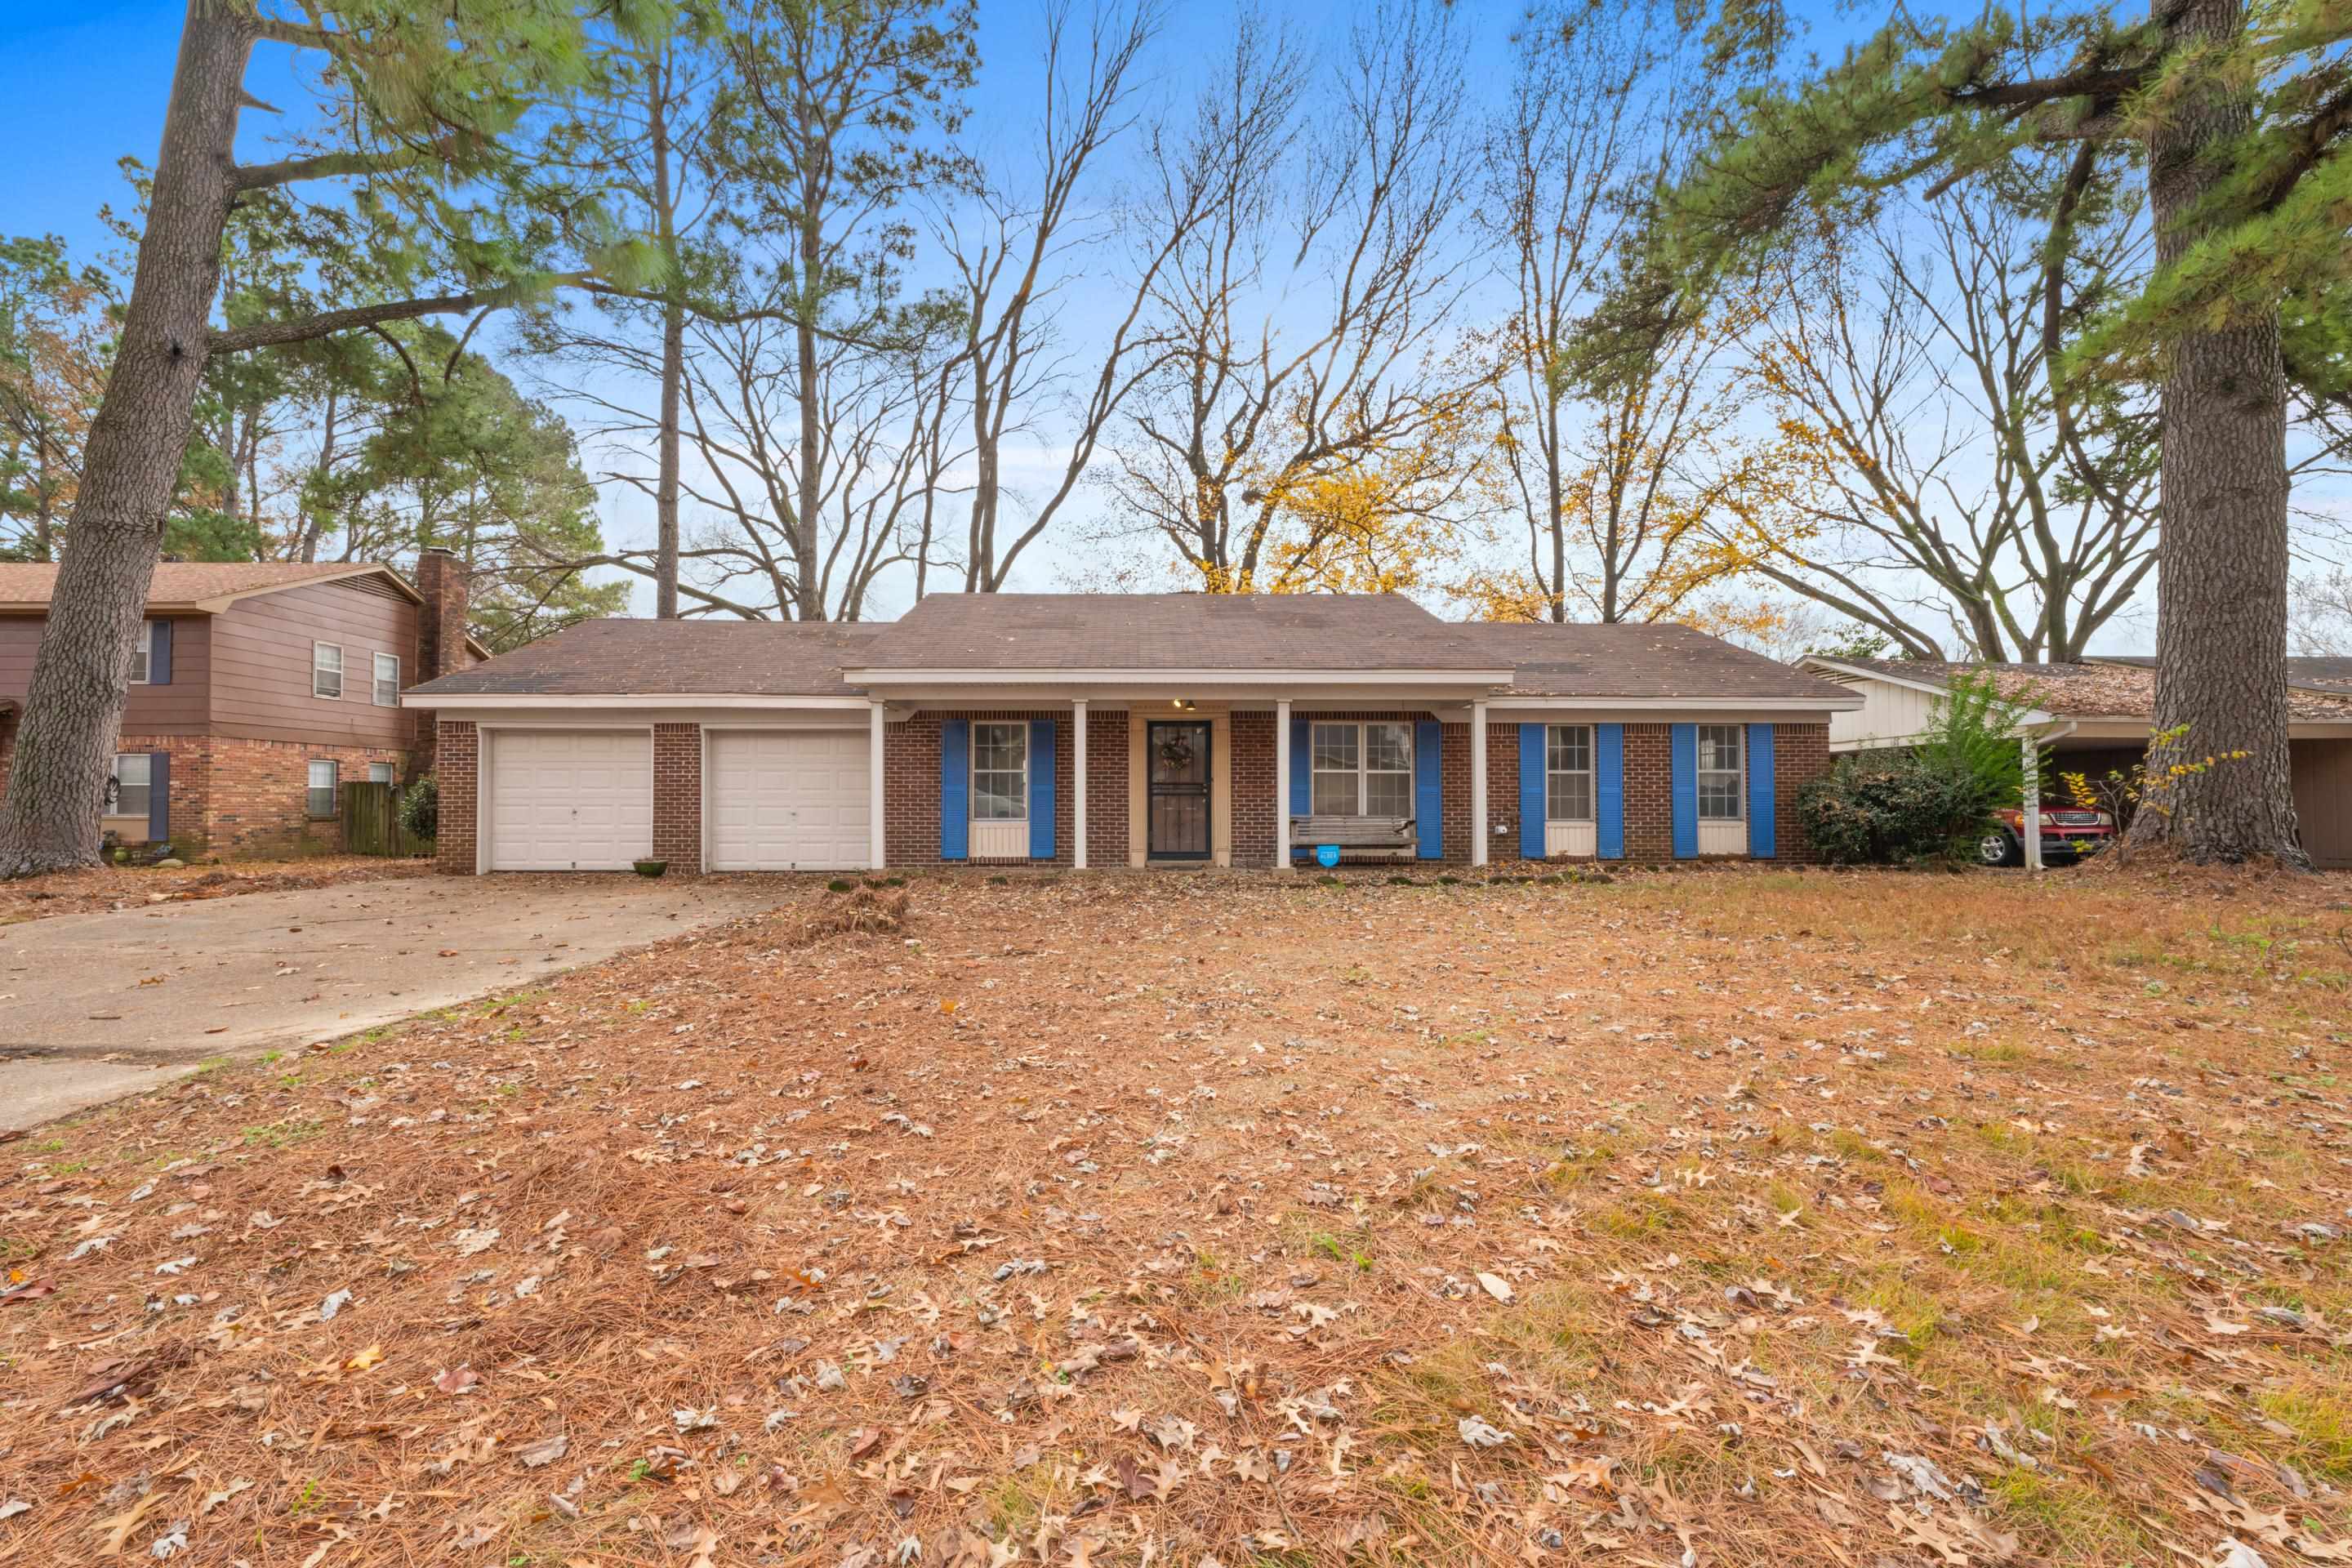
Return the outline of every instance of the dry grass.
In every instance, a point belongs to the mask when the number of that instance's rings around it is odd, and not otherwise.
[[[1612,886],[1325,886],[1213,877],[919,879],[906,934],[797,940],[826,895],[338,1050],[211,1077],[34,1134],[0,1200],[0,1247],[27,1289],[0,1306],[0,1561],[75,1562],[186,1535],[184,1560],[208,1563],[1402,1563],[1547,1560],[1639,1563],[2213,1563],[2225,1536],[2284,1564],[2352,1558],[2352,1290],[2344,882],[2321,879],[1874,877],[1727,872],[1625,877]]]
[[[0,882],[0,925],[65,915],[104,912],[150,904],[426,875],[433,869],[429,861],[353,856],[323,856],[296,860],[250,861],[170,869],[108,866]]]

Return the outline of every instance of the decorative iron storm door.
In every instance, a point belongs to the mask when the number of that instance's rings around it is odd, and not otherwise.
[[[1204,860],[1211,857],[1211,724],[1200,721],[1157,721],[1147,724],[1148,781],[1148,855],[1152,859]]]

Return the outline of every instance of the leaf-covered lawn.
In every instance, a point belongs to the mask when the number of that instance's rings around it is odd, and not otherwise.
[[[1246,877],[918,879],[907,935],[799,936],[823,890],[793,885],[787,908],[467,1010],[293,1059],[216,1073],[19,1141],[0,1207],[11,1292],[0,1304],[0,1560],[289,1563],[2222,1563],[2352,1562],[2352,1094],[2342,881],[2117,876],[1633,875],[1607,885],[1288,885]]]
[[[106,912],[162,903],[427,875],[433,870],[430,861],[341,855],[265,861],[245,861],[171,868],[105,866],[0,882],[0,925],[66,915]]]

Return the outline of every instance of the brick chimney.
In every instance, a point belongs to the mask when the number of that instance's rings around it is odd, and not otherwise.
[[[420,611],[419,647],[419,680],[430,680],[470,667],[475,661],[468,651],[467,633],[469,601],[468,571],[455,552],[439,546],[421,551],[416,565],[415,584],[425,602]]]

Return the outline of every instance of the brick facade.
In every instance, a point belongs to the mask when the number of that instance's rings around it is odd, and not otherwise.
[[[1777,860],[1811,864],[1816,858],[1797,807],[1800,792],[1805,784],[1828,771],[1832,762],[1828,724],[1776,725],[1774,739],[1774,817]]]
[[[983,865],[1070,865],[1074,862],[1075,813],[1072,714],[1066,710],[996,710],[949,713],[919,711],[904,722],[887,726],[885,741],[886,856],[893,866],[940,864],[940,723],[947,717],[982,722],[1051,721],[1055,725],[1055,855],[1050,861],[1026,858],[972,861]],[[1091,763],[1107,742],[1099,731],[1115,721],[1112,713],[1089,710],[1089,860],[1094,865],[1123,865],[1126,861],[1126,780],[1122,771],[1116,809],[1120,833],[1115,843],[1106,842],[1097,817],[1105,809]],[[1118,752],[1124,757],[1126,714],[1117,713]]]
[[[1128,863],[1130,806],[1129,745],[1130,713],[1125,709],[1099,710],[1089,707],[1087,762],[1087,854],[1089,867],[1118,867]]]
[[[1659,723],[1623,725],[1624,818],[1626,859],[1638,863],[1661,863],[1673,859],[1671,724]]]
[[[698,875],[702,871],[704,739],[700,725],[693,723],[658,723],[653,726],[653,786],[652,857],[668,862],[670,871]]]
[[[887,858],[895,866],[940,864],[940,723],[948,716],[981,722],[1049,721],[1055,725],[1055,855],[1050,862],[1024,859],[977,864],[1072,864],[1075,837],[1073,725],[1067,711],[1004,710],[958,714],[922,712],[886,728],[884,798]],[[1236,868],[1271,866],[1277,826],[1275,713],[1245,710],[1229,716],[1230,840]],[[654,852],[682,874],[702,870],[703,737],[695,723],[654,725]],[[1671,724],[1623,724],[1625,859],[1635,864],[1672,861]],[[1088,742],[1088,846],[1090,865],[1105,868],[1127,865],[1130,826],[1129,716],[1125,710],[1090,710]],[[439,725],[441,802],[440,869],[469,875],[475,868],[478,735],[473,723],[452,721]],[[1830,765],[1826,724],[1776,725],[1774,773],[1776,858],[1791,863],[1812,859],[1795,805],[1800,787]],[[1433,863],[1460,868],[1472,863],[1470,728],[1444,722],[1439,732],[1443,858]],[[1487,753],[1489,858],[1497,865],[1520,860],[1517,723],[1492,721]],[[1427,712],[1301,712],[1304,721],[1420,722]],[[179,762],[174,758],[174,805],[179,801]]]
[[[309,764],[330,759],[338,763],[338,784],[366,780],[371,764],[390,763],[396,785],[404,785],[413,775],[410,755],[404,750],[184,734],[159,735],[126,734],[114,746],[116,753],[163,752],[169,754],[167,821],[170,843],[183,858],[263,858],[341,852],[341,816],[312,819],[308,813]]]
[[[1277,830],[1276,801],[1276,716],[1272,711],[1234,712],[1229,717],[1231,842],[1233,865],[1241,868],[1268,868],[1273,865]]]
[[[478,731],[473,721],[443,720],[437,723],[436,774],[439,794],[436,864],[440,872],[471,876],[477,870]]]

